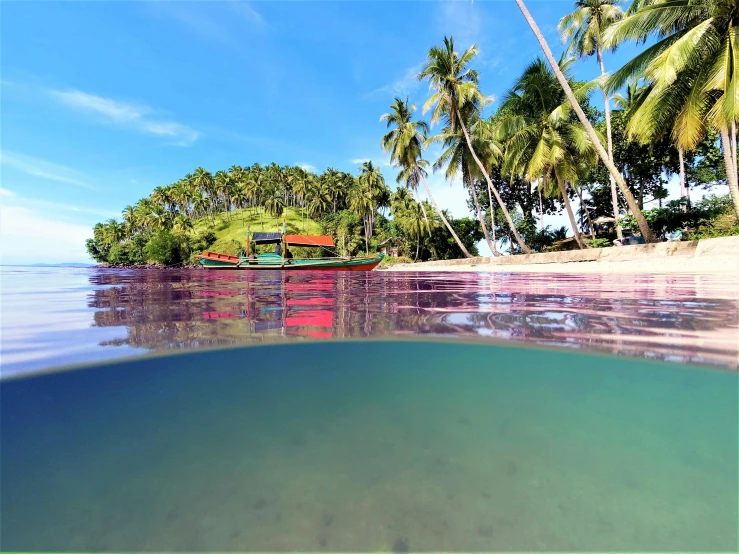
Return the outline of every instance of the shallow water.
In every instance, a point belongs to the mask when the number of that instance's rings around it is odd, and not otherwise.
[[[172,350],[281,341],[339,338],[442,336],[470,340],[515,342],[606,352],[627,356],[706,364],[735,370],[739,363],[739,278],[733,277],[699,276],[489,274],[461,273],[351,273],[229,272],[182,270],[134,270],[0,267],[0,354],[3,376],[58,366],[129,356],[155,350]]]
[[[2,381],[0,389],[2,404],[2,546],[3,550],[146,551],[728,551],[737,551],[737,373],[561,351],[452,343],[367,341],[300,344],[231,349],[161,357]]]
[[[739,307],[736,278],[667,276],[274,273],[1,268],[0,493],[0,549],[7,551],[737,551],[737,545]],[[63,371],[49,369],[96,360],[107,364]],[[157,355],[132,360],[112,361],[152,351]],[[392,337],[393,341],[322,340]]]

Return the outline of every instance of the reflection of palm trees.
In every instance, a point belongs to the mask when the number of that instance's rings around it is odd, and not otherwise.
[[[312,338],[353,338],[397,335],[413,338],[428,335],[522,341],[544,345],[563,346],[658,358],[670,356],[695,361],[718,361],[726,365],[736,365],[735,329],[739,326],[738,308],[729,299],[701,299],[694,283],[653,279],[643,282],[643,292],[636,293],[622,287],[617,277],[598,277],[553,281],[548,276],[528,277],[497,275],[475,277],[417,278],[413,276],[389,280],[382,272],[358,275],[275,272],[257,274],[246,272],[220,273],[183,271],[125,272],[96,270],[89,279],[96,288],[89,297],[95,326],[124,328],[126,333],[102,344],[155,349],[178,349]]]

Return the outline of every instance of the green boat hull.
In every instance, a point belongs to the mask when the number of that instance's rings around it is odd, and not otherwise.
[[[221,254],[206,252],[198,257],[202,266],[207,269],[232,270],[302,270],[325,271],[369,271],[375,268],[384,258],[384,253],[374,257],[354,258],[291,259],[287,259],[275,254],[263,254],[252,260],[247,257],[226,256]]]

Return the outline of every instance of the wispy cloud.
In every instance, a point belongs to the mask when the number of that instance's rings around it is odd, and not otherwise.
[[[10,197],[15,196],[15,193],[7,189],[0,187],[0,196]]]
[[[455,46],[459,45],[460,48],[466,48],[481,41],[484,27],[480,7],[466,0],[450,0],[436,3],[435,19],[437,28],[446,35],[455,37]]]
[[[386,95],[392,97],[400,97],[407,96],[417,90],[421,84],[416,77],[422,66],[420,63],[409,68],[399,77],[390,83],[368,93],[363,97],[368,98],[380,95]]]
[[[77,90],[48,90],[49,95],[56,100],[64,105],[93,116],[104,122],[152,135],[171,139],[175,145],[188,146],[195,142],[201,134],[189,126],[157,117],[154,109],[146,105],[127,103],[91,94]]]
[[[369,158],[355,158],[350,160],[350,163],[355,164],[362,164],[366,162],[373,161]]]
[[[296,165],[306,171],[311,172],[316,172],[317,170],[316,166],[306,163],[298,163]]]
[[[3,150],[0,153],[0,164],[4,166],[11,167],[32,176],[63,183],[92,190],[97,189],[82,174],[70,168],[36,158]]]
[[[142,3],[142,8],[147,12],[155,16],[173,20],[193,34],[201,39],[231,47],[240,48],[244,44],[243,25],[245,21],[249,26],[249,31],[262,30],[267,27],[266,21],[262,16],[249,2],[230,0],[223,2],[150,2]]]

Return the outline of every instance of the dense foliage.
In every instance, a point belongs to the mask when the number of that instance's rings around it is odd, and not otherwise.
[[[415,116],[416,105],[396,97],[381,119],[388,127],[380,142],[397,171],[397,190],[391,191],[379,169],[365,161],[356,176],[330,168],[319,175],[294,166],[235,166],[212,174],[202,167],[171,185],[157,187],[150,196],[124,209],[122,222],[112,220],[96,225],[86,247],[95,260],[113,265],[181,265],[215,242],[235,254],[244,236],[236,234],[224,245],[215,224],[229,226],[234,217],[244,225],[278,221],[286,212],[300,217],[291,229],[298,231],[309,223],[336,237],[336,251],[343,255],[374,252],[387,247],[397,248],[400,255],[417,260],[476,255],[475,242],[484,238],[495,256],[504,247],[512,253],[539,251],[566,243],[567,228],[551,229],[546,219],[556,213],[566,213],[578,248],[598,247],[609,243],[625,226],[653,242],[678,229],[693,237],[736,233],[739,214],[736,124],[739,114],[739,64],[735,63],[735,31],[739,16],[739,0],[634,0],[625,12],[616,0],[575,0],[575,10],[561,18],[558,28],[566,45],[565,56],[556,61],[522,0],[516,1],[543,49],[545,59],[533,59],[522,71],[493,114],[483,114],[490,100],[479,88],[475,45],[460,52],[451,36],[430,50],[417,78],[427,81],[431,93],[421,111],[430,113],[429,123]],[[461,182],[477,220],[451,218],[436,202],[426,180],[429,171],[443,171],[449,182]],[[629,62],[609,76],[602,55],[629,40],[645,46]],[[597,57],[601,78],[585,83],[574,78],[576,58]],[[714,189],[718,194],[692,206],[689,193],[696,189]],[[680,199],[666,202],[668,182],[680,178]],[[438,160],[423,159],[430,143],[442,146]],[[603,94],[604,111],[596,110],[589,101],[594,93]],[[612,221],[610,228],[596,226],[598,219]]]

